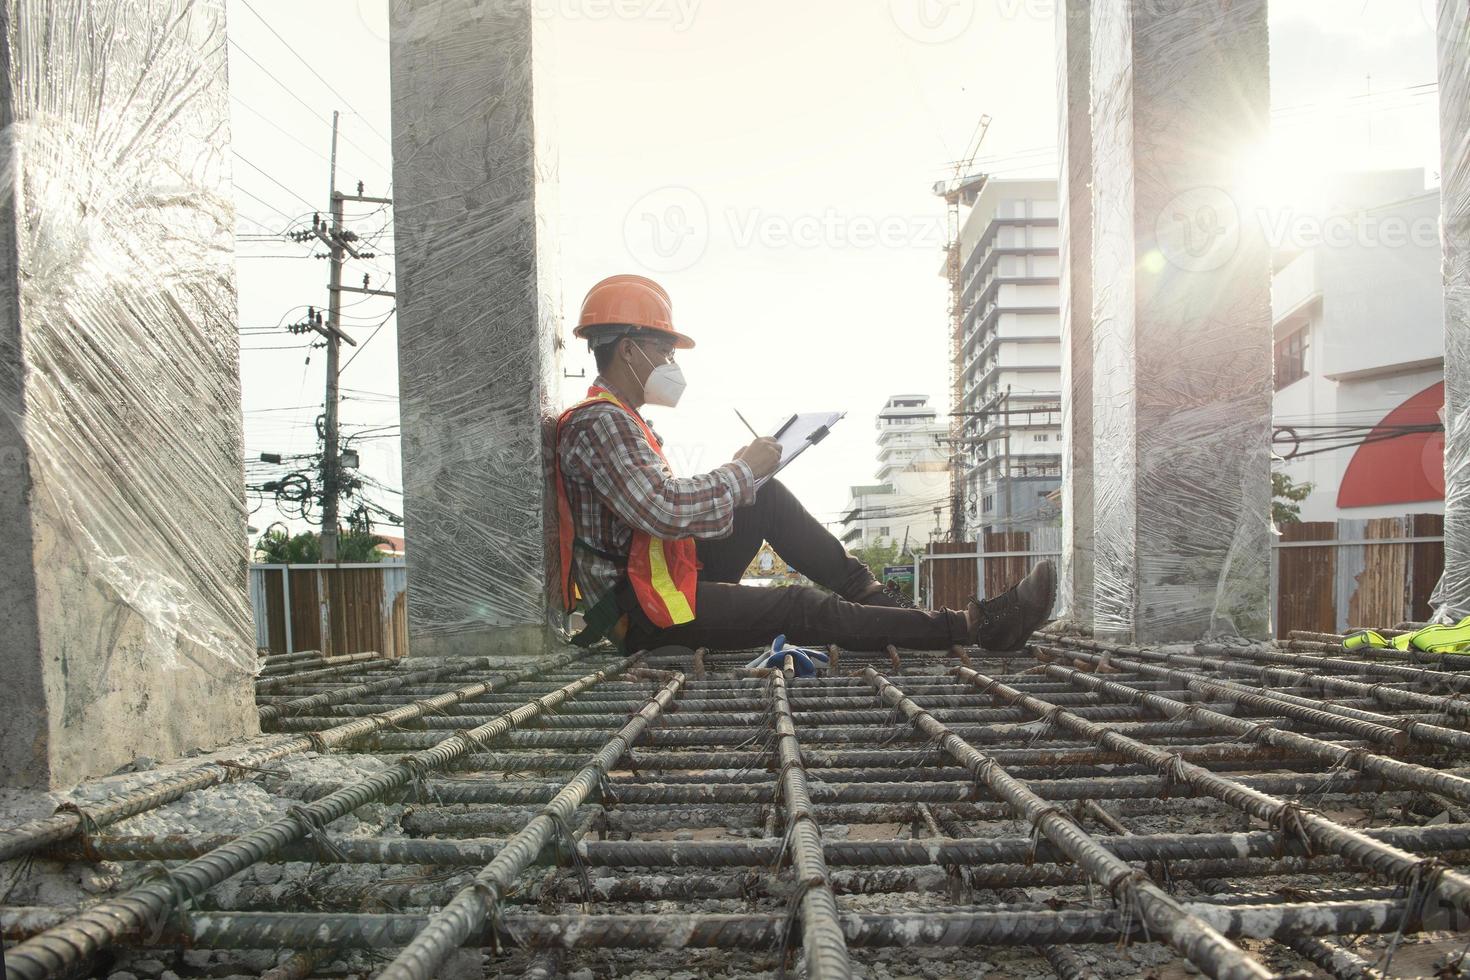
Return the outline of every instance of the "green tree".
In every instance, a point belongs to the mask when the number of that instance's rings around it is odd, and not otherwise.
[[[1297,484],[1283,472],[1273,472],[1271,476],[1272,501],[1271,510],[1273,523],[1278,526],[1300,522],[1300,502],[1306,499],[1315,487],[1312,483]]]
[[[877,538],[869,547],[850,549],[850,554],[867,564],[875,578],[882,583],[884,566],[890,565],[913,564],[913,558],[911,553],[900,554],[900,545],[896,539],[889,539],[886,544],[882,538]]]
[[[320,535],[314,532],[304,532],[293,536],[283,529],[272,529],[261,535],[256,544],[256,551],[262,562],[269,564],[315,564],[321,562]],[[368,532],[344,531],[339,534],[338,551],[339,561],[351,563],[380,562],[383,555],[376,550],[377,545],[387,543],[386,539]]]

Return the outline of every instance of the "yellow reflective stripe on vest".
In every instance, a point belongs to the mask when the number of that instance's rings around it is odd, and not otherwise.
[[[694,614],[686,598],[673,581],[668,568],[664,550],[664,542],[656,538],[649,538],[649,563],[651,583],[668,610],[671,620],[675,625],[689,622],[694,619]]]

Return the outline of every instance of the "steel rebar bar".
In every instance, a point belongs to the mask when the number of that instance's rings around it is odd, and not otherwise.
[[[444,959],[496,916],[498,903],[519,874],[534,862],[558,830],[605,777],[615,763],[678,694],[685,678],[677,673],[601,749],[548,806],[505,846],[476,877],[473,885],[460,891],[450,903],[435,914],[379,976],[379,980],[432,980]]]
[[[1464,912],[1470,912],[1470,876],[1440,866],[1431,859],[1388,845],[1292,802],[1247,786],[1240,780],[1222,776],[1078,716],[1068,710],[1020,692],[967,668],[959,667],[955,674],[1007,703],[1017,704],[1074,734],[1081,735],[1108,749],[1124,752],[1134,759],[1152,765],[1170,778],[1266,821],[1269,825],[1300,836],[1310,846],[1325,849],[1367,869],[1407,881],[1412,879],[1414,888],[1435,893]],[[1052,665],[1047,671],[1070,672],[1093,683],[1114,684],[1073,670]],[[1143,697],[1158,699],[1161,695],[1149,694]]]
[[[1126,909],[1137,909],[1148,931],[1163,933],[1169,944],[1210,977],[1229,980],[1266,979],[1273,974],[1214,928],[1101,844],[1061,810],[1050,805],[1023,784],[1009,776],[1000,764],[960,738],[875,670],[866,667],[862,676],[884,697],[885,702],[897,707],[921,734],[940,741],[946,751],[972,771],[974,777],[1011,805],[1035,830],[1063,850]]]
[[[798,879],[798,892],[807,975],[815,980],[848,978],[853,973],[845,942],[837,917],[837,908],[823,853],[823,842],[811,796],[787,693],[787,678],[783,671],[770,677],[769,687],[779,767],[777,783],[784,805],[783,814],[790,854]]]
[[[431,772],[459,754],[534,717],[639,659],[635,654],[611,670],[589,674],[550,694],[542,695],[482,728],[454,735],[437,745],[322,799],[292,810],[289,814],[169,872],[162,880],[146,883],[90,907],[73,918],[6,951],[7,978],[38,980],[60,974],[127,935],[156,927],[185,902],[288,845],[305,839],[320,843],[327,824]]]

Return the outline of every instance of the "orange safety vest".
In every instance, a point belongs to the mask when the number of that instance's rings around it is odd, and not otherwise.
[[[698,565],[694,538],[663,540],[634,528],[627,557],[626,572],[643,612],[655,626],[665,628],[692,621],[695,617],[695,599]],[[577,592],[573,579],[573,553],[577,541],[570,505],[560,467],[560,439],[562,427],[574,412],[592,404],[608,402],[627,412],[637,422],[649,445],[661,459],[665,459],[658,441],[641,417],[604,388],[594,385],[588,391],[588,398],[563,412],[557,423],[557,446],[554,465],[557,495],[560,553],[563,573],[562,592],[564,611],[570,612],[575,608]]]

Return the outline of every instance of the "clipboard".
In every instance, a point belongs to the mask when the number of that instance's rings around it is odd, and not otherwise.
[[[782,452],[781,460],[772,474],[756,482],[759,487],[783,469],[809,447],[823,440],[830,432],[832,426],[845,417],[846,412],[818,412],[814,413],[797,413],[789,417],[771,436],[781,444]]]

